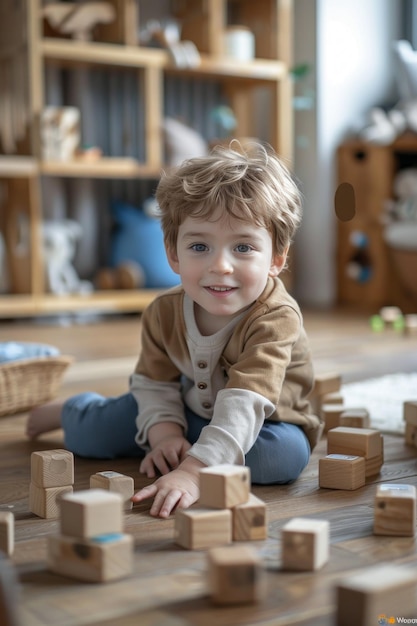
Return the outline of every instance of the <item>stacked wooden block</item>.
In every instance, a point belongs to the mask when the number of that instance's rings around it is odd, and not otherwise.
[[[102,489],[120,494],[123,500],[124,510],[127,511],[131,510],[133,505],[131,498],[134,492],[134,482],[133,478],[114,471],[103,471],[95,474],[90,477],[90,489]]]
[[[123,499],[120,494],[100,489],[90,489],[62,495],[60,502],[60,535],[48,537],[48,566],[51,571],[87,582],[105,582],[125,577],[131,573],[133,566],[133,536],[123,533]]]
[[[341,392],[341,376],[333,373],[316,375],[314,389],[312,395],[312,402],[315,409],[321,417],[323,421],[323,428],[325,433],[334,428],[341,426],[346,426],[360,428],[369,428],[370,424],[370,417],[367,409],[360,407],[346,407]]]
[[[403,407],[403,418],[405,422],[405,438],[406,444],[417,447],[417,400],[413,401],[412,400],[404,402]]]
[[[9,511],[0,511],[0,552],[4,553],[7,556],[11,556],[14,551],[14,530],[15,526],[14,517],[13,513]]]
[[[29,507],[32,513],[43,518],[59,518],[59,499],[65,494],[73,492],[74,474],[74,458],[72,453],[66,450],[59,449],[33,452],[31,456],[31,480],[29,492]]]

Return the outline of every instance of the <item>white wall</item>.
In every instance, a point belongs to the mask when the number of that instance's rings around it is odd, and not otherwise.
[[[391,0],[294,0],[295,11],[294,28],[294,64],[305,62],[312,64],[314,74],[308,79],[315,92],[315,107],[309,110],[295,112],[295,137],[294,168],[305,197],[305,208],[303,224],[297,235],[294,250],[295,295],[303,305],[325,308],[334,304],[336,290],[335,275],[336,222],[333,201],[336,184],[336,149],[346,136],[365,123],[371,106],[395,103],[396,94],[390,45],[392,40],[402,37],[400,12],[402,3]]]

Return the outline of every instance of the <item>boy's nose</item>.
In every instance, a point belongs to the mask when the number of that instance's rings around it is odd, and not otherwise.
[[[210,271],[218,273],[230,273],[234,270],[230,259],[227,253],[223,252],[218,252],[214,257],[210,266]]]

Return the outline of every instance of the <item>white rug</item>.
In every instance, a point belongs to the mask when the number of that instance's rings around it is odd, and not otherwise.
[[[372,427],[388,433],[405,433],[405,423],[403,419],[403,403],[410,400],[417,401],[417,373],[408,374],[400,373],[367,380],[361,382],[342,385],[341,392],[346,408],[365,408],[369,411]]]

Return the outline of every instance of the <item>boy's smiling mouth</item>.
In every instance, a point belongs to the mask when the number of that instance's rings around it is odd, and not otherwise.
[[[237,288],[236,287],[220,286],[206,286],[205,289],[212,292],[219,293],[225,293],[233,291]]]

